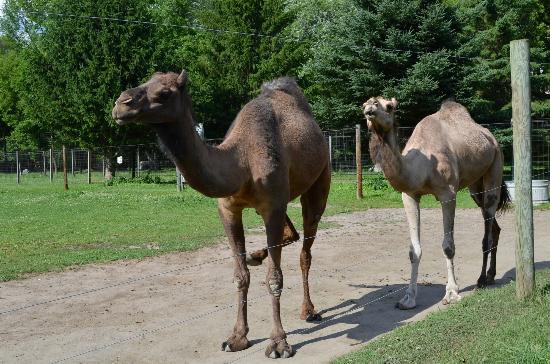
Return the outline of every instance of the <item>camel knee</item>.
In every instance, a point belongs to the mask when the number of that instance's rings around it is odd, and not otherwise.
[[[443,242],[442,246],[445,256],[449,259],[453,259],[455,254],[455,249],[454,240],[451,238],[445,238]]]
[[[414,264],[420,262],[422,251],[420,247],[411,245],[409,251],[409,257],[411,264]]]
[[[234,273],[234,282],[238,291],[240,291],[247,290],[250,284],[250,272],[247,270],[239,270]]]
[[[270,294],[276,297],[280,297],[282,292],[283,286],[283,277],[281,272],[274,271],[273,273],[269,274],[268,275],[267,280],[267,284],[268,290]]]

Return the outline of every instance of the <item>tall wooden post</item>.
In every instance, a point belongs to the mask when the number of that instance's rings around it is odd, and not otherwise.
[[[64,189],[65,191],[68,190],[67,168],[67,162],[66,153],[66,149],[64,145],[62,147],[62,157],[63,167],[64,185]]]
[[[49,176],[50,182],[53,182],[53,148],[50,148],[49,151]]]
[[[88,184],[91,184],[91,152],[88,148],[87,153],[87,178]]]
[[[19,152],[17,151],[15,151],[16,167],[16,180],[17,184],[20,184],[20,175],[21,177],[20,171],[19,156]]]
[[[533,210],[532,197],[532,157],[531,134],[531,106],[529,56],[529,45],[527,39],[511,41],[510,46],[511,80],[512,90],[512,113],[513,135],[514,169],[515,197],[515,217],[516,235],[515,239],[516,261],[516,291],[518,299],[524,299],[532,295],[535,287],[534,266]]]
[[[363,199],[362,178],[362,164],[361,141],[361,128],[360,124],[356,124],[356,163],[357,185],[357,199]]]

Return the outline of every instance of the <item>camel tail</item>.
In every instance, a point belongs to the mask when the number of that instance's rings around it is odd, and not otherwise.
[[[505,212],[510,208],[511,200],[506,184],[503,181],[501,188],[500,200],[497,206],[497,211]]]

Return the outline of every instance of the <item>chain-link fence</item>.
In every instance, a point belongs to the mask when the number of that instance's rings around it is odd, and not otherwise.
[[[132,180],[157,183],[171,183],[176,184],[178,175],[173,162],[169,160],[156,144],[145,144],[89,149],[66,149],[66,162],[69,185],[84,183],[115,183],[122,180]],[[30,185],[44,182],[63,183],[63,156],[60,148],[41,151],[28,151],[0,152],[0,185],[16,183]],[[329,130],[324,132],[329,149],[333,173],[356,173],[356,127],[338,130]],[[550,179],[550,120],[544,121],[533,121],[532,138],[533,164],[533,174],[539,179]],[[509,124],[488,125],[501,144],[505,160],[504,172],[505,178],[510,181],[513,177],[512,130]],[[368,132],[361,127],[361,159],[364,172],[370,172],[375,169],[368,153]],[[413,131],[413,127],[399,127],[398,132],[399,142],[403,147]],[[205,139],[210,146],[220,144],[224,139]]]

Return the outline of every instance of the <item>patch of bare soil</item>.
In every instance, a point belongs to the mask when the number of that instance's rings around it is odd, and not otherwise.
[[[234,353],[221,352],[221,344],[231,332],[236,318],[236,295],[232,277],[232,259],[226,259],[208,264],[199,264],[230,256],[230,252],[225,244],[189,253],[169,254],[140,261],[120,261],[112,264],[90,265],[61,273],[53,273],[0,284],[0,312],[106,286],[112,287],[0,315],[0,363],[29,363],[70,362],[179,363],[268,362],[263,353],[271,330],[271,305],[263,282],[266,266],[251,267],[252,284],[249,294],[249,338],[253,345],[245,351]],[[441,247],[442,235],[441,211],[436,209],[422,211],[423,258],[420,266],[418,308],[408,311],[395,310],[394,304],[403,294],[410,272],[408,257],[409,238],[404,212],[400,209],[378,209],[330,217],[339,226],[320,231],[313,248],[313,264],[310,276],[312,300],[323,317],[322,323],[307,323],[299,319],[302,294],[299,260],[300,243],[285,247],[283,254],[285,285],[282,297],[282,316],[289,342],[298,351],[287,363],[327,362],[334,357],[348,352],[376,337],[408,322],[421,319],[429,312],[440,309],[446,281],[446,265]],[[458,210],[456,216],[456,273],[464,295],[472,290],[480,272],[483,223],[479,210]],[[499,218],[502,229],[497,266],[498,285],[508,282],[514,277],[514,252],[513,213]],[[540,267],[550,267],[550,211],[536,211],[535,216],[535,259]],[[265,237],[259,234],[249,237],[248,250],[265,246]]]

